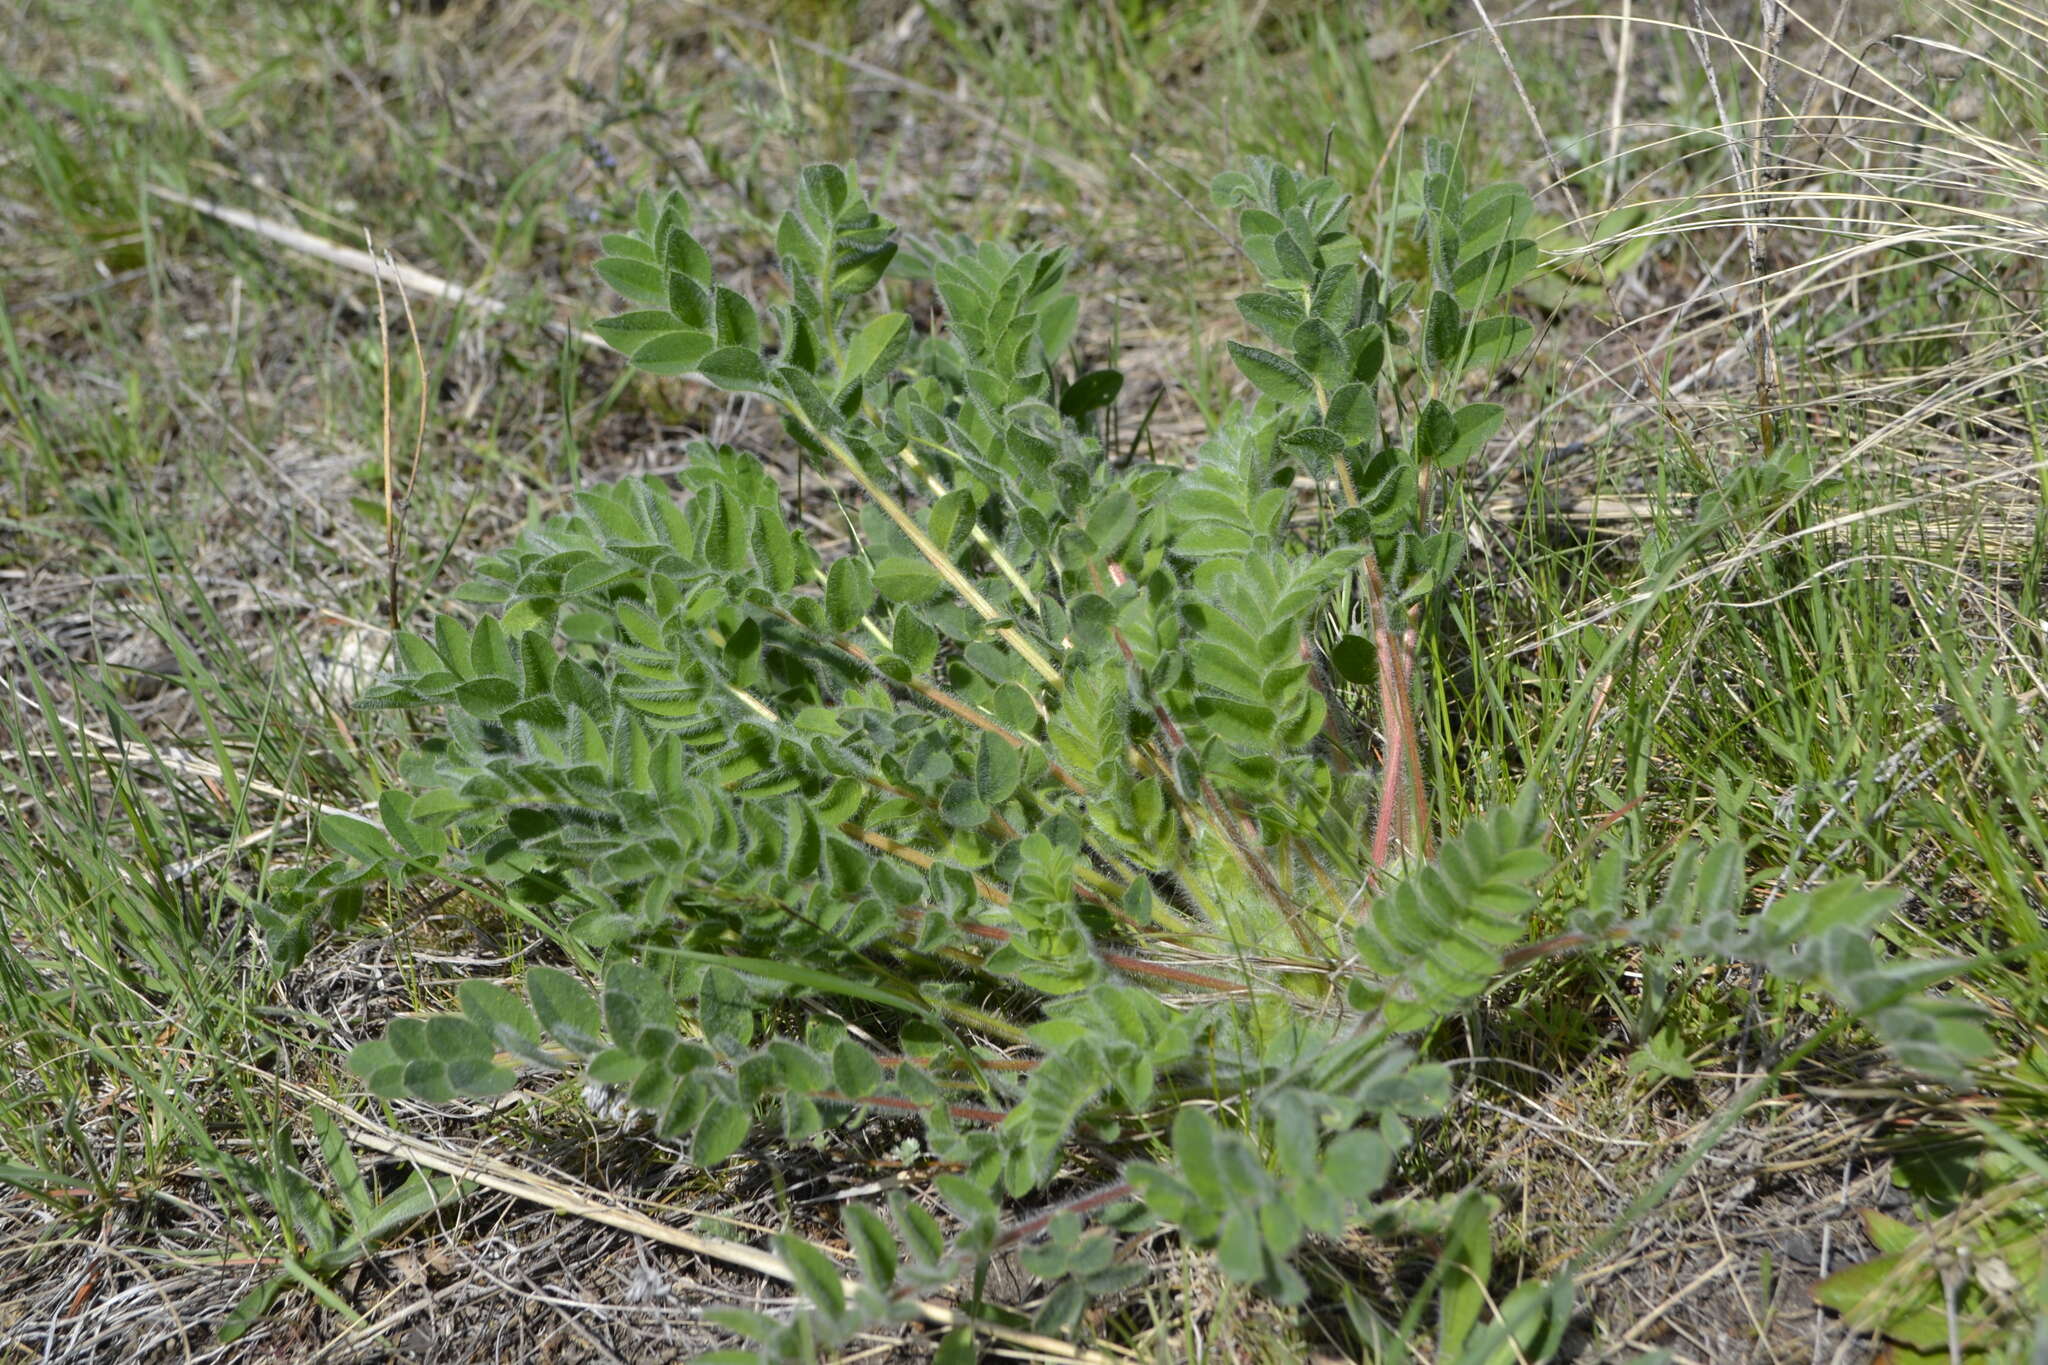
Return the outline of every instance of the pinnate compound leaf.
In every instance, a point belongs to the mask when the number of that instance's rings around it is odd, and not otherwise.
[[[1352,982],[1352,1000],[1362,1007],[1380,1006],[1395,1029],[1421,1028],[1457,1012],[1487,989],[1499,967],[1504,949],[1522,936],[1538,901],[1532,885],[1549,868],[1526,796],[1522,802],[1474,819],[1441,846],[1436,862],[1423,866],[1369,904],[1352,936],[1371,979]]]
[[[1374,549],[1400,609],[1428,613],[1462,546],[1454,499],[1422,499],[1424,467],[1469,459],[1500,426],[1500,409],[1456,400],[1462,369],[1511,364],[1532,334],[1519,317],[1471,318],[1526,266],[1527,195],[1508,188],[1467,196],[1452,157],[1439,147],[1424,169],[1431,279],[1391,284],[1366,260],[1338,187],[1269,162],[1217,182],[1260,270],[1291,283],[1238,302],[1260,342],[1230,352],[1263,401],[1212,429],[1190,464],[1101,450],[1087,419],[1120,396],[1115,372],[1085,373],[1062,390],[1078,316],[1062,252],[943,242],[928,260],[947,321],[907,366],[910,321],[837,306],[880,279],[896,248],[846,171],[814,166],[776,232],[791,299],[771,320],[716,278],[679,197],[652,195],[601,270],[638,305],[598,327],[637,366],[770,397],[804,453],[897,491],[913,521],[849,505],[854,552],[824,573],[757,454],[693,443],[680,482],[595,491],[486,561],[463,597],[487,610],[398,644],[405,670],[383,700],[460,709],[421,767],[428,796],[382,802],[383,825],[337,825],[332,841],[378,866],[348,869],[357,891],[400,858],[498,879],[520,903],[559,902],[609,955],[602,1004],[567,973],[532,967],[526,1004],[490,981],[464,985],[461,1017],[401,1020],[349,1058],[376,1094],[437,1099],[511,1085],[510,1061],[556,1066],[577,1053],[606,1094],[707,1163],[742,1149],[761,1103],[783,1142],[820,1133],[833,1096],[927,1107],[922,1146],[972,1233],[953,1249],[926,1212],[897,1199],[894,1230],[866,1208],[845,1211],[846,1240],[870,1285],[852,1296],[823,1252],[790,1239],[784,1249],[808,1305],[788,1318],[726,1315],[767,1357],[827,1358],[888,1313],[874,1288],[952,1279],[994,1219],[989,1190],[1021,1198],[1084,1160],[1156,1146],[1170,1123],[1171,1157],[1126,1168],[1146,1211],[1283,1301],[1306,1292],[1288,1261],[1306,1235],[1341,1237],[1371,1207],[1418,1118],[1448,1103],[1449,1070],[1421,1063],[1392,1036],[1470,1005],[1524,930],[1547,862],[1532,817],[1478,819],[1357,911],[1352,1004],[1381,1014],[1354,1037],[1282,992],[1222,999],[1121,973],[1109,954],[1198,905],[1263,961],[1284,937],[1228,849],[1195,856],[1213,802],[1282,861],[1305,900],[1320,897],[1309,858],[1345,864],[1371,777],[1318,761],[1325,695],[1380,678],[1359,614],[1329,633],[1327,672],[1310,672],[1333,589]],[[1977,1023],[1905,1001],[1939,965],[1888,962],[1868,947],[1872,906],[1822,890],[1684,939],[1698,896],[1662,915],[1667,947],[1726,949],[1832,991],[1906,1057],[1954,1055]],[[1439,1353],[1461,1365],[1536,1357],[1548,1290],[1488,1298],[1484,1218],[1462,1212],[1448,1254]],[[968,950],[1002,987],[972,991],[993,1036],[1020,1020],[1043,1051],[1029,1071],[988,1075],[933,1003],[969,1005],[947,959]],[[1072,1273],[1045,1320],[1066,1331],[1123,1266],[1077,1216],[1048,1235],[1044,1267]],[[891,1071],[843,1026],[759,1039],[853,1001],[876,1046],[917,1060]],[[966,1124],[943,1106],[974,1083],[1009,1109],[997,1125]],[[1306,516],[1304,477],[1350,487],[1358,506]],[[668,992],[689,981],[703,1042],[682,1036]],[[1040,639],[1054,673],[993,638],[1014,626]],[[1291,1076],[1299,1103],[1238,1078]],[[889,939],[886,969],[860,952]]]

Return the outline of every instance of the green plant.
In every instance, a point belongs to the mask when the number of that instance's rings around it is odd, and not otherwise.
[[[408,757],[375,822],[334,815],[322,827],[345,861],[278,888],[271,934],[288,951],[337,903],[351,913],[371,881],[438,876],[502,899],[602,966],[595,996],[570,972],[531,968],[524,998],[480,980],[462,986],[459,1014],[401,1019],[350,1059],[377,1095],[435,1100],[509,1090],[521,1069],[578,1074],[601,1111],[646,1122],[702,1165],[725,1160],[759,1123],[806,1141],[858,1109],[920,1117],[955,1229],[911,1201],[845,1213],[863,1279],[850,1293],[825,1254],[794,1236],[780,1244],[809,1306],[788,1320],[733,1312],[722,1320],[769,1356],[797,1359],[907,1311],[907,1296],[962,1282],[996,1253],[1046,1237],[1074,1253],[1038,1324],[1067,1329],[1085,1300],[1125,1284],[1106,1230],[1161,1223],[1282,1303],[1313,1293],[1295,1252],[1358,1225],[1453,1233],[1436,1296],[1439,1343],[1459,1360],[1545,1359],[1562,1334],[1569,1280],[1517,1290],[1480,1321],[1491,1264],[1483,1200],[1381,1197],[1401,1153],[1452,1098],[1450,1072],[1416,1043],[1475,1002],[1511,962],[1614,941],[1765,962],[1844,998],[1920,1065],[1951,1073],[1977,1044],[1972,1021],[1918,991],[1955,964],[1882,964],[1866,937],[1891,900],[1851,883],[1779,897],[1761,917],[1739,914],[1749,882],[1739,841],[1678,861],[1653,907],[1610,858],[1566,936],[1518,949],[1552,860],[1534,789],[1436,839],[1422,776],[1418,667],[1462,545],[1451,478],[1502,420],[1498,406],[1461,401],[1462,378],[1525,347],[1528,323],[1488,311],[1535,262],[1519,189],[1468,190],[1448,150],[1431,147],[1409,207],[1428,277],[1398,285],[1366,258],[1337,185],[1263,161],[1214,185],[1264,283],[1238,304],[1265,344],[1230,346],[1258,401],[1221,421],[1186,467],[1110,459],[1086,420],[1117,386],[1061,367],[1078,319],[1061,252],[952,242],[916,255],[946,309],[941,333],[874,305],[899,241],[839,167],[809,167],[775,235],[789,299],[767,311],[717,280],[681,195],[649,196],[597,268],[638,307],[598,326],[643,371],[691,375],[771,403],[805,457],[856,491],[851,552],[827,564],[785,514],[779,487],[749,453],[699,444],[675,495],[649,479],[593,489],[486,561],[461,596],[486,610],[398,641],[399,669],[366,703],[447,710],[447,730]],[[1363,752],[1331,711],[1339,691],[1375,706],[1384,752]],[[1341,589],[1361,604],[1362,629],[1325,625]],[[1001,1201],[1038,1197],[1052,1208],[1006,1224]]]
[[[2037,1045],[2018,1058],[2007,1081],[2013,1097],[2001,1124],[1974,1117],[1975,1133],[1934,1132],[1899,1156],[1893,1182],[1910,1193],[1923,1225],[1917,1227],[1872,1207],[1861,1214],[1878,1255],[1830,1274],[1812,1288],[1814,1301],[1840,1314],[1848,1325],[1886,1340],[1889,1358],[1903,1365],[1960,1360],[1976,1365],[2038,1359],[2048,1332],[2048,1162],[2039,1137],[2040,1097],[2048,1091],[2048,1059]]]
[[[327,1198],[314,1178],[304,1172],[286,1134],[276,1130],[266,1162],[237,1157],[220,1157],[221,1173],[251,1189],[270,1188],[281,1220],[294,1246],[283,1258],[283,1268],[243,1296],[223,1320],[218,1333],[223,1342],[239,1339],[268,1311],[282,1292],[298,1284],[332,1307],[346,1308],[328,1287],[328,1281],[373,1253],[381,1244],[475,1189],[473,1185],[414,1170],[399,1187],[380,1199],[374,1195],[337,1125],[325,1114],[315,1110],[312,1121],[321,1156],[340,1204]]]
[[[1548,1357],[1542,1345],[1552,1324],[1564,1322],[1571,1310],[1572,1282],[1569,1273],[1520,1285],[1498,1303],[1493,1302],[1488,1290],[1492,1259],[1491,1222],[1498,1209],[1498,1200],[1470,1190],[1449,1206],[1439,1234],[1443,1252],[1397,1324],[1386,1321],[1347,1286],[1344,1290],[1343,1305],[1367,1362],[1413,1360],[1413,1342],[1423,1336],[1424,1316],[1433,1305],[1436,1309],[1435,1360],[1460,1365],[1489,1365],[1493,1362]]]

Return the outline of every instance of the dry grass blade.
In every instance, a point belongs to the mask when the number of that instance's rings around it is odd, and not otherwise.
[[[230,779],[241,786],[284,804],[328,814],[362,818],[362,810],[331,805],[244,774],[228,774],[216,763],[172,746],[154,745],[151,756],[166,767],[184,775],[215,783]],[[37,715],[43,715],[67,731],[95,747],[100,755],[116,763],[129,763],[137,742],[124,741],[59,714],[51,713],[10,684],[0,680],[0,690],[4,690],[11,700]]]
[[[462,1153],[398,1132],[321,1093],[286,1082],[286,1087],[336,1116],[360,1145],[559,1212],[614,1228],[786,1283],[795,1283],[796,1276],[779,1256],[741,1243],[687,1232],[557,1180],[537,1175],[480,1152]],[[916,1301],[913,1305],[923,1322],[942,1330],[972,1324],[977,1332],[1045,1359],[1096,1365],[1111,1365],[1128,1357],[975,1320],[935,1302]],[[851,1293],[859,1282],[849,1279],[844,1284]]]
[[[339,245],[289,224],[158,185],[149,185],[149,194],[271,241],[303,255],[374,279],[391,278],[403,289],[426,297],[467,307],[489,315],[505,314],[511,306],[498,299],[391,258],[381,262],[369,252]],[[607,344],[595,333],[561,323],[549,323],[549,331],[603,349]]]

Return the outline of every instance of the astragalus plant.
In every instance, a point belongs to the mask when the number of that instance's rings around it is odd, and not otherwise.
[[[761,1355],[798,1358],[908,1312],[914,1297],[978,1284],[977,1267],[1012,1248],[1049,1284],[1035,1326],[1059,1332],[1142,1273],[1115,1253],[1119,1233],[1162,1225],[1236,1279],[1288,1304],[1316,1293],[1295,1253],[1363,1225],[1435,1229],[1465,1269],[1445,1279],[1436,1329],[1441,1360],[1544,1357],[1564,1330],[1569,1281],[1485,1294],[1485,1200],[1390,1190],[1397,1160],[1453,1098],[1450,1070],[1418,1057],[1415,1040],[1474,1005],[1511,960],[1623,944],[1749,960],[1835,992],[1919,1067],[1951,1071],[1979,1042],[1973,1022],[1918,994],[1931,969],[1884,964],[1868,941],[1890,898],[1846,880],[1742,912],[1749,875],[1736,845],[1685,858],[1658,895],[1604,863],[1561,936],[1520,948],[1554,858],[1537,792],[1443,832],[1422,783],[1418,668],[1465,543],[1448,487],[1503,416],[1462,390],[1524,349],[1532,329],[1499,302],[1538,262],[1518,187],[1468,188],[1450,155],[1432,148],[1398,229],[1423,277],[1400,282],[1367,255],[1339,186],[1261,161],[1213,186],[1263,284],[1237,301],[1254,338],[1229,349],[1257,394],[1174,463],[1130,459],[1097,437],[1118,381],[1064,368],[1079,313],[1062,251],[950,242],[918,255],[944,309],[934,329],[886,305],[900,240],[840,167],[805,169],[776,236],[787,297],[766,308],[719,281],[681,194],[649,196],[598,269],[635,307],[598,327],[641,370],[696,378],[772,406],[801,457],[843,491],[853,548],[827,563],[754,452],[698,444],[680,478],[592,488],[483,564],[461,596],[480,610],[400,642],[401,668],[367,700],[444,716],[372,823],[331,819],[326,834],[348,857],[299,884],[274,924],[282,944],[377,881],[436,877],[510,898],[602,966],[596,982],[536,965],[520,994],[480,981],[462,987],[459,1014],[400,1019],[350,1060],[377,1095],[438,1101],[571,1075],[610,1116],[646,1125],[697,1164],[823,1136],[863,1114],[916,1126],[951,1226],[914,1201],[845,1205],[844,1234],[861,1272],[852,1290],[813,1244],[781,1240],[807,1305],[790,1317],[726,1316]]]

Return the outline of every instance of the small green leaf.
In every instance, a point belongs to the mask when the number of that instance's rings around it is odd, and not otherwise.
[[[729,1047],[733,1052],[742,1051],[752,1044],[755,1027],[755,1009],[751,993],[738,975],[725,967],[715,967],[706,972],[699,992],[698,1019],[706,1038]]]
[[[494,1051],[493,1041],[475,1022],[458,1015],[438,1015],[426,1020],[426,1039],[432,1054],[445,1062],[481,1057],[486,1058]]]
[[[1215,1121],[1204,1109],[1186,1105],[1176,1114],[1172,1127],[1172,1146],[1180,1165],[1180,1172],[1198,1199],[1213,1204],[1222,1204],[1228,1196],[1218,1150],[1220,1136]]]
[[[972,781],[962,778],[950,783],[940,799],[940,814],[947,824],[957,829],[972,829],[984,823],[992,816],[989,807],[978,797],[975,785]]]
[[[1810,1292],[1815,1302],[1842,1315],[1851,1324],[1867,1331],[1878,1329],[1895,1310],[1919,1306],[1913,1301],[1919,1296],[1901,1291],[1918,1287],[1917,1278],[1903,1273],[1899,1265],[1905,1254],[1897,1250],[1845,1267],[1815,1284]]]
[[[1352,375],[1352,359],[1349,351],[1333,329],[1319,318],[1311,318],[1300,326],[1291,340],[1296,362],[1302,370],[1320,380],[1325,392],[1361,376]]]
[[[869,321],[854,337],[848,345],[840,381],[842,386],[867,380],[880,362],[892,353],[907,330],[910,318],[905,314],[898,312],[884,314]]]
[[[761,572],[765,582],[778,593],[787,593],[793,588],[797,575],[798,551],[789,529],[783,522],[780,514],[756,507],[751,518],[749,543],[752,560]]]
[[[675,330],[677,325],[674,317],[667,309],[646,309],[631,311],[600,320],[593,324],[593,330],[609,344],[624,354],[631,355],[635,349],[656,335]]]
[[[964,544],[974,524],[975,502],[972,489],[956,488],[937,500],[928,513],[927,530],[934,544],[947,553],[954,553]]]
[[[1039,307],[1038,334],[1041,346],[1046,356],[1057,358],[1064,352],[1078,325],[1080,300],[1075,295],[1062,293]]]
[[[1516,235],[1521,231],[1533,208],[1531,197],[1526,187],[1510,182],[1502,182],[1482,187],[1466,196],[1460,215],[1460,231],[1467,254],[1480,252]]]
[[[849,196],[851,185],[844,169],[833,163],[813,163],[800,168],[798,183],[800,196],[806,209],[821,223],[829,223],[837,219]]]
[[[359,1044],[352,1048],[347,1059],[347,1065],[350,1071],[367,1080],[380,1072],[397,1065],[403,1060],[387,1039],[376,1039]]]
[[[844,633],[852,631],[873,605],[875,598],[874,579],[865,562],[856,554],[849,554],[835,561],[828,573],[824,593],[828,622],[834,631]]]
[[[747,347],[725,346],[703,356],[696,366],[697,372],[720,388],[738,392],[751,392],[773,397],[774,392],[770,385],[768,371],[759,353]]]
[[[935,1218],[921,1206],[904,1198],[899,1194],[892,1194],[890,1201],[892,1211],[902,1235],[902,1244],[917,1264],[926,1267],[936,1266],[945,1255],[944,1235]]]
[[[831,1061],[834,1086],[842,1096],[850,1100],[857,1100],[877,1093],[881,1086],[882,1076],[880,1065],[866,1048],[850,1039],[842,1039],[832,1050]]]
[[[1295,331],[1307,317],[1302,305],[1293,297],[1269,291],[1261,291],[1238,296],[1236,303],[1244,319],[1277,344],[1289,345]]]
[[[458,995],[464,1014],[490,1035],[494,1046],[529,1060],[555,1066],[541,1049],[539,1025],[531,1009],[509,990],[492,982],[472,978],[461,985]]]
[[[893,1285],[897,1273],[900,1250],[885,1221],[865,1204],[850,1202],[843,1206],[841,1218],[843,1233],[856,1254],[864,1278],[885,1290]]]
[[[1346,384],[1330,394],[1323,424],[1352,443],[1378,436],[1379,428],[1379,412],[1371,384],[1363,380]]]
[[[1349,379],[1368,388],[1378,379],[1383,367],[1386,349],[1386,333],[1382,326],[1354,329],[1345,335],[1344,340],[1350,359]]]
[[[566,1047],[586,1057],[595,1056],[604,1046],[602,1019],[596,1002],[575,978],[557,969],[535,965],[527,970],[525,984],[539,1022],[547,1032]]]
[[[1873,1244],[1884,1254],[1901,1255],[1910,1251],[1921,1239],[1922,1233],[1910,1225],[1879,1210],[1869,1208],[1863,1215],[1866,1230]]]
[[[1101,649],[1110,643],[1115,622],[1115,607],[1098,593],[1086,592],[1073,596],[1068,605],[1070,631],[1075,641],[1084,649]]]
[[[470,650],[470,662],[475,674],[480,677],[489,676],[510,680],[517,680],[521,675],[515,664],[507,631],[497,617],[485,616],[478,623],[471,637]]]
[[[1377,659],[1375,647],[1369,637],[1355,633],[1347,633],[1336,641],[1329,651],[1330,662],[1340,678],[1356,687],[1370,686],[1377,678]]]
[[[734,290],[722,285],[714,285],[712,291],[713,333],[718,348],[731,348],[753,353],[758,362],[760,329],[758,316],[751,302]],[[764,366],[761,377],[765,380],[766,374]]]
[[[713,326],[712,297],[709,287],[689,275],[672,271],[665,276],[669,309],[677,323],[687,330],[709,333]]]
[[[633,301],[652,307],[666,307],[669,298],[663,271],[653,263],[618,257],[607,257],[599,261],[596,267],[598,274],[618,292]]]
[[[947,1173],[938,1173],[933,1180],[939,1192],[963,1223],[972,1226],[992,1227],[1000,1217],[998,1206],[989,1194],[971,1180]]]
[[[1499,298],[1527,278],[1539,266],[1541,253],[1533,242],[1523,239],[1498,244],[1462,262],[1452,274],[1451,288],[1458,301],[1467,308],[1481,308]]]
[[[320,831],[323,842],[338,852],[365,863],[377,864],[397,858],[397,851],[385,834],[375,823],[352,815],[332,814],[321,817]]]
[[[692,1136],[690,1159],[697,1165],[707,1167],[723,1162],[738,1150],[751,1127],[751,1114],[745,1105],[715,1101],[710,1104]]]
[[[873,570],[872,583],[875,590],[884,598],[892,602],[910,605],[919,605],[932,599],[944,590],[944,581],[936,570],[926,561],[905,556],[890,556],[879,562]]]
[[[606,233],[601,236],[600,244],[605,254],[654,263],[656,256],[654,249],[645,242],[631,235],[618,233]],[[643,230],[652,230],[650,224]]]
[[[711,338],[703,333],[677,330],[664,333],[648,339],[632,351],[631,360],[635,367],[655,375],[668,376],[694,372],[711,348]]]
[[[280,1273],[264,1280],[235,1303],[222,1320],[216,1332],[217,1339],[223,1343],[232,1343],[242,1338],[267,1314],[282,1291],[294,1282],[288,1274]]]
[[[1428,369],[1441,372],[1455,363],[1459,355],[1464,337],[1463,314],[1455,298],[1448,292],[1440,290],[1432,293],[1427,308],[1423,336],[1423,362]]]
[[[1306,403],[1314,397],[1314,386],[1308,374],[1291,361],[1271,351],[1244,345],[1232,339],[1226,343],[1239,369],[1261,393],[1284,404]]]
[[[843,1285],[835,1265],[825,1253],[801,1238],[791,1235],[778,1235],[775,1240],[782,1259],[789,1268],[796,1288],[819,1309],[832,1316],[843,1314],[846,1308]]]
[[[1478,1193],[1469,1191],[1460,1198],[1453,1214],[1442,1257],[1443,1279],[1439,1293],[1438,1360],[1456,1360],[1486,1302],[1492,1261],[1490,1225],[1493,1201]]]
[[[710,286],[713,278],[713,264],[708,253],[701,243],[678,223],[667,232],[662,243],[663,264],[667,272],[682,275],[704,286]]]
[[[897,244],[892,240],[878,247],[853,253],[842,259],[835,271],[831,287],[833,296],[838,299],[851,298],[872,290],[880,281],[897,252]]]
[[[1470,331],[1464,367],[1472,369],[1497,369],[1514,358],[1527,346],[1534,336],[1534,326],[1523,318],[1504,316],[1485,319],[1475,324]]]
[[[1453,429],[1450,439],[1433,457],[1433,462],[1440,466],[1452,466],[1463,462],[1483,446],[1501,425],[1506,411],[1501,405],[1489,403],[1470,403],[1462,406],[1451,417]]]
[[[1457,435],[1457,428],[1450,408],[1441,399],[1430,399],[1423,406],[1416,419],[1414,438],[1415,457],[1419,463],[1428,464],[1438,461],[1454,442]]]
[[[991,807],[998,806],[1014,793],[1021,778],[1023,762],[1020,752],[1009,743],[983,731],[977,742],[975,790],[980,801]]]
[[[1085,374],[1076,379],[1061,397],[1060,410],[1064,416],[1078,421],[1095,411],[1112,405],[1120,394],[1124,380],[1122,372],[1112,369],[1100,369]]]
[[[954,1328],[945,1335],[933,1357],[933,1365],[973,1365],[982,1358],[975,1348],[974,1331],[972,1325],[962,1325]]]
[[[1255,1214],[1251,1208],[1237,1207],[1225,1215],[1216,1248],[1218,1264],[1233,1281],[1244,1284],[1255,1284],[1264,1278],[1266,1266],[1264,1244]]]

